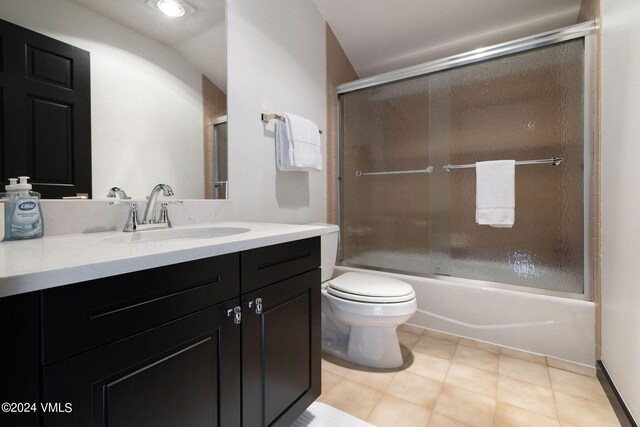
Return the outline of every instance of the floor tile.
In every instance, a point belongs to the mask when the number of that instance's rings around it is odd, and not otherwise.
[[[529,361],[535,363],[541,364],[542,365],[547,366],[547,358],[543,355],[528,352],[516,349],[509,348],[505,347],[501,347],[500,351],[502,355]]]
[[[384,396],[376,405],[367,420],[369,422],[378,427],[427,427],[432,412],[428,409],[392,396]]]
[[[343,378],[339,383],[332,388],[323,399],[323,403],[327,404],[333,407],[365,420],[369,415],[382,396],[382,393],[370,387],[365,386]]]
[[[368,386],[382,392],[386,390],[397,372],[393,371],[376,370],[358,366],[355,366],[343,377],[349,380]]]
[[[416,404],[428,408],[433,408],[442,387],[442,383],[410,372],[400,372],[394,377],[386,391],[386,394],[394,396]]]
[[[456,350],[456,344],[452,342],[430,337],[423,334],[412,350],[433,356],[451,360]]]
[[[416,344],[420,338],[421,335],[410,332],[398,330],[397,333],[399,341],[404,346],[409,349],[413,349]]]
[[[460,337],[458,336],[442,332],[429,329],[425,329],[422,334],[422,335],[447,341],[458,344]]]
[[[419,335],[423,333],[424,329],[420,327],[412,325],[406,324],[401,324],[398,328],[398,330],[412,333],[417,334]]]
[[[570,424],[582,427],[599,427],[620,426],[612,407],[608,404],[597,402],[579,397],[569,395],[558,391],[554,391],[559,417],[562,424]]]
[[[412,353],[413,360],[406,368],[407,371],[438,381],[442,382],[445,378],[451,362],[449,360],[417,352]]]
[[[469,424],[463,423],[446,416],[433,412],[428,427],[469,427]]]
[[[321,364],[323,369],[342,377],[347,373],[350,368],[354,366],[354,364],[343,360],[323,352],[322,356],[322,360]]]
[[[468,391],[494,399],[496,398],[497,390],[498,375],[490,372],[454,362],[451,364],[444,383],[464,389]]]
[[[466,338],[460,338],[459,344],[491,352],[496,354],[500,352],[500,346],[490,343],[472,339]]]
[[[452,361],[464,364],[491,372],[498,373],[499,355],[491,352],[462,345],[458,345]]]
[[[524,360],[503,355],[500,355],[499,374],[523,381],[549,388],[551,387],[551,383],[547,367],[540,364]]]
[[[321,383],[321,394],[318,400],[322,401],[326,395],[326,394],[343,378],[330,372],[326,370],[322,370],[321,375],[322,378]]]
[[[547,363],[549,367],[553,367],[584,375],[594,377],[596,377],[596,368],[592,366],[576,363],[548,356],[547,355]]]
[[[494,427],[559,427],[559,420],[539,414],[514,406],[502,402],[498,402],[496,408]]]
[[[322,368],[322,393],[318,400],[381,427],[409,427],[413,426],[446,427],[482,426],[511,427],[598,427],[619,426],[617,419],[597,379],[558,368],[545,366],[546,358],[517,350],[501,348],[499,353],[470,346],[469,342],[461,340],[460,344],[433,336],[399,330],[404,364],[399,370],[389,370],[361,367],[323,353]],[[413,352],[409,347],[413,342],[415,346]]]
[[[534,412],[553,418],[557,418],[553,393],[551,389],[524,382],[503,376],[499,376],[498,381],[498,387],[497,400],[506,403]]]
[[[608,403],[608,399],[598,379],[551,367],[549,370],[553,389],[564,393],[600,402]]]
[[[495,407],[496,401],[492,399],[472,393],[462,389],[445,384],[435,406],[434,411],[454,419],[474,426],[483,427],[489,427],[493,425]]]

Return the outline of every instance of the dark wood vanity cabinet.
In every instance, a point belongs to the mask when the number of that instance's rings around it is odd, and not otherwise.
[[[4,324],[22,312],[20,322],[39,317],[41,322],[27,322],[5,341],[27,347],[0,351],[2,399],[49,405],[48,410],[28,414],[0,414],[0,426],[131,427],[288,426],[320,395],[320,238],[312,238],[238,253],[147,270],[1,299],[0,306],[11,307],[13,297],[19,309],[0,312],[0,319]],[[6,368],[6,363],[14,363],[13,369]]]

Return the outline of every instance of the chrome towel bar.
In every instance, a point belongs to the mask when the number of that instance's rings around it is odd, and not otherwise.
[[[284,121],[284,117],[278,114],[272,114],[262,113],[261,116],[261,121],[267,123],[272,120],[275,120]],[[322,130],[319,130],[319,133],[322,134]]]
[[[555,166],[559,165],[564,159],[561,157],[554,157],[549,159],[528,160],[522,161],[516,161],[515,164],[518,165],[549,164]],[[442,167],[449,172],[455,169],[475,168],[477,166],[474,164],[465,164],[453,165],[449,164]]]
[[[364,172],[360,170],[356,171],[356,176],[360,177],[363,176],[386,175],[413,174],[424,173],[431,174],[434,170],[433,166],[429,166],[425,169],[413,170],[393,171],[377,172]],[[561,157],[554,157],[549,159],[528,160],[522,161],[516,161],[515,164],[520,165],[547,164],[554,166],[559,165],[564,159]],[[476,164],[464,164],[454,165],[450,164],[442,167],[449,172],[455,169],[475,168]]]
[[[413,170],[395,171],[379,172],[364,172],[360,170],[356,171],[356,176],[360,177],[363,176],[386,175],[412,174],[425,173],[429,174],[433,172],[434,169],[433,166],[429,166],[425,169]]]

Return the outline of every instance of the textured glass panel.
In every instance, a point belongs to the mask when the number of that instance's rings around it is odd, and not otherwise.
[[[583,39],[572,41],[412,79],[341,95],[342,198],[341,202],[342,246],[341,256],[343,263],[418,274],[437,274],[574,293],[583,293],[584,277],[583,206],[583,69]],[[516,214],[514,228],[502,229],[476,225],[475,220],[475,169],[442,170],[443,165],[503,159],[525,160],[550,158],[556,156],[566,159],[560,166],[538,165],[516,166]],[[371,172],[422,169],[434,165],[434,174],[356,176],[356,171]]]

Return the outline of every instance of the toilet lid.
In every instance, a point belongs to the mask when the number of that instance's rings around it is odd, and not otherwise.
[[[415,293],[412,287],[407,283],[397,279],[381,275],[352,272],[348,272],[328,282],[327,292],[334,296],[355,301],[384,303],[401,302],[409,301],[415,297]]]

